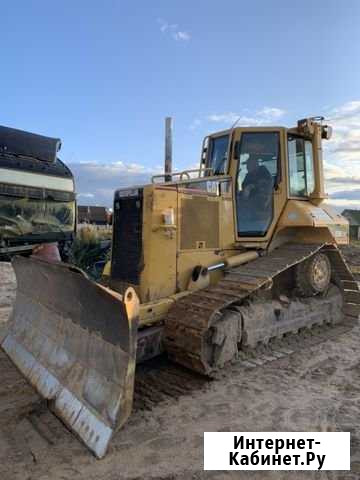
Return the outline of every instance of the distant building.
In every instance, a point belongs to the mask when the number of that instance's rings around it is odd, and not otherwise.
[[[98,206],[86,206],[78,205],[78,224],[85,224],[96,225],[101,226],[101,225],[105,226],[110,224],[110,213],[106,207]]]
[[[351,239],[360,240],[360,210],[356,210],[346,209],[342,212],[342,215],[349,221],[350,227],[350,237]]]

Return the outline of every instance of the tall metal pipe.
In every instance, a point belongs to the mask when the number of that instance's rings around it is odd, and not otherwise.
[[[165,122],[165,167],[164,171],[165,175],[165,180],[166,182],[171,181],[172,163],[172,118],[170,117],[166,117]]]

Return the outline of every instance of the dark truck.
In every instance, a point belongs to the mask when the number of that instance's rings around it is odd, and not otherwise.
[[[37,245],[51,243],[58,243],[60,253],[64,259],[73,240],[76,227],[76,203],[74,179],[71,171],[57,156],[61,146],[60,139],[47,137],[11,128],[0,126],[0,259],[7,259],[16,253],[30,254]]]

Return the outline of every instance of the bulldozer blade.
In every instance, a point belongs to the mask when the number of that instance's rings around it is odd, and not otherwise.
[[[7,332],[1,346],[17,367],[41,395],[48,400],[51,409],[86,445],[99,458],[104,456],[113,433],[122,426],[130,414],[132,406],[136,360],[137,324],[139,302],[134,290],[130,287],[123,296],[89,280],[81,270],[61,263],[55,264],[32,258],[16,257],[13,261],[18,286],[15,304]]]

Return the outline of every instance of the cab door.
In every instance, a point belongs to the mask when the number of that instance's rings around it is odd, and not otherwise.
[[[286,202],[286,189],[284,185],[285,172],[284,129],[268,128],[257,129],[252,127],[247,129],[236,129],[234,143],[232,165],[232,175],[234,179],[234,206],[236,230],[235,235],[238,241],[245,243],[262,242],[266,243],[270,239],[277,220]]]

